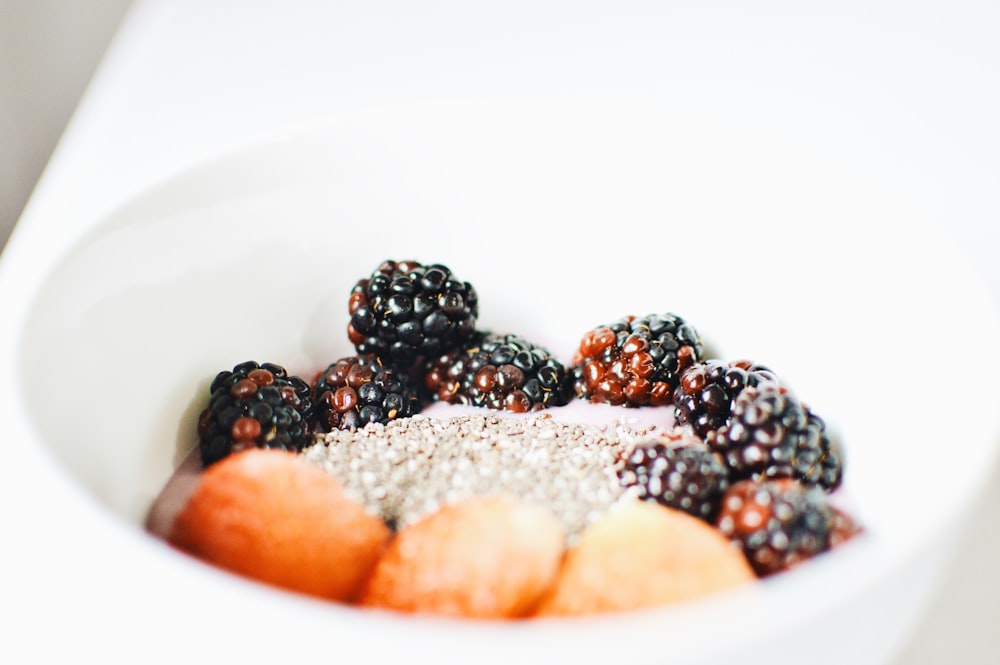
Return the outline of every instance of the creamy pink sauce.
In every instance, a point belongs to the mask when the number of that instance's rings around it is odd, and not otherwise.
[[[161,538],[166,539],[176,516],[183,507],[194,490],[196,486],[203,468],[199,449],[196,445],[185,457],[175,470],[153,502],[147,515],[145,529],[152,534]]]

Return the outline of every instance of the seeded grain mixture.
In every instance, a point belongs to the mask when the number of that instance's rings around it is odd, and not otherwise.
[[[436,418],[420,415],[383,424],[374,423],[355,430],[335,430],[326,435],[325,439],[303,452],[304,457],[333,473],[350,491],[397,530],[436,510],[440,505],[472,496],[502,494],[519,497],[549,508],[563,522],[571,539],[623,494],[615,472],[624,452],[636,439],[649,434],[653,426],[571,424],[557,421],[547,414],[518,417],[490,414]]]

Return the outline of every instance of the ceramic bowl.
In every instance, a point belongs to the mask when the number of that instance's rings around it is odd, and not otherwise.
[[[28,548],[13,564],[28,635],[40,621],[61,626],[63,643],[123,653],[238,655],[293,659],[343,658],[374,663],[743,663],[881,663],[905,638],[996,455],[1000,396],[997,315],[984,288],[945,236],[904,203],[788,145],[695,118],[621,107],[514,101],[415,105],[348,115],[262,137],[176,174],[103,218],[74,221],[58,234],[40,225],[18,230],[5,253],[0,283],[9,311],[3,345],[5,380],[16,408],[7,420],[12,527]],[[275,362],[303,374],[351,352],[345,333],[349,288],[386,258],[444,263],[478,288],[481,328],[514,330],[567,356],[585,331],[628,314],[677,312],[696,326],[715,357],[755,359],[780,373],[843,442],[847,460],[843,491],[866,532],[841,549],[747,589],[685,604],[605,617],[496,624],[366,612],[300,597],[238,578],[179,554],[141,528],[150,505],[194,441],[194,422],[214,373],[247,359]]]

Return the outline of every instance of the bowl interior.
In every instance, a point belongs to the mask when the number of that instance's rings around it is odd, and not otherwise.
[[[387,258],[444,263],[479,290],[482,329],[513,331],[544,344],[567,360],[583,332],[628,314],[676,312],[698,327],[714,357],[755,359],[781,374],[842,440],[848,455],[844,489],[877,548],[901,549],[952,518],[969,494],[969,476],[937,473],[943,412],[928,413],[942,380],[961,387],[961,411],[978,417],[944,419],[972,474],[994,455],[998,324],[989,298],[951,244],[913,210],[791,147],[699,120],[634,109],[556,104],[469,104],[388,109],[297,129],[239,149],[178,175],[119,210],[55,263],[23,329],[19,374],[34,425],[60,462],[113,512],[138,525],[181,456],[194,442],[194,422],[214,373],[247,359],[275,362],[306,376],[351,351],[346,335],[348,293],[354,282]],[[934,496],[917,491],[921,479],[934,476],[940,484]]]

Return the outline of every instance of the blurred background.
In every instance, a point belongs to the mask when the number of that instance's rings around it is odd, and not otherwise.
[[[103,53],[130,4],[130,0],[0,0],[0,245],[5,243],[27,200]]]

